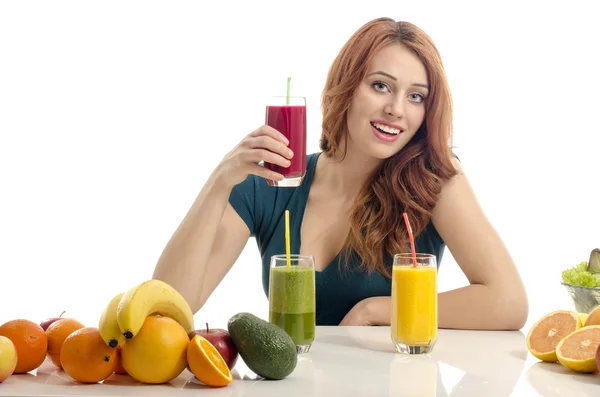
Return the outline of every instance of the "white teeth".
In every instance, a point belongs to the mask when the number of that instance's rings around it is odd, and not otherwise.
[[[394,134],[395,135],[400,133],[402,131],[401,130],[396,128],[390,127],[386,125],[378,123],[372,123],[372,125],[378,129],[390,134]]]

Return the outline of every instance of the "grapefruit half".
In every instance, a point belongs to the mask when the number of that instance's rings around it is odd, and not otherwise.
[[[561,340],[557,346],[556,353],[558,360],[562,365],[577,372],[592,373],[597,371],[596,358],[596,353],[600,344],[600,325],[589,325],[573,332]]]
[[[528,333],[526,340],[527,347],[531,354],[542,361],[549,362],[555,362],[558,360],[556,352],[556,347],[563,338],[582,327],[581,320],[576,312],[565,310],[558,310],[549,313],[538,320],[532,327]]]

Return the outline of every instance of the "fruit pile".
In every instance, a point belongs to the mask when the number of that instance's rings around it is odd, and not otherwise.
[[[203,329],[195,329],[192,310],[185,300],[172,286],[159,280],[148,280],[112,298],[102,313],[97,327],[87,327],[76,319],[60,317],[46,320],[40,324],[24,319],[11,320],[0,326],[0,383],[14,373],[27,373],[40,367],[46,358],[76,381],[83,383],[98,383],[115,373],[128,375],[141,383],[156,384],[168,382],[179,376],[186,367],[196,378],[207,386],[225,387],[233,381],[231,372],[240,355],[248,367],[262,378],[278,380],[286,377],[296,368],[297,356],[294,342],[282,329],[249,313],[238,313],[229,320],[227,330]]]
[[[546,314],[533,325],[526,338],[527,347],[531,354],[540,360],[547,362],[557,362],[574,371],[584,373],[595,373],[600,371],[600,305],[588,314],[565,310],[559,310]]]

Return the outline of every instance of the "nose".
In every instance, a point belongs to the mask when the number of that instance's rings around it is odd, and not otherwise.
[[[398,118],[402,118],[404,115],[405,110],[404,107],[403,98],[399,97],[393,97],[387,104],[384,110],[387,115]]]

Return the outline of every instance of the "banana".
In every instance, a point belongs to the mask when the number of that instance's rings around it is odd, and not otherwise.
[[[160,280],[153,279],[144,282],[132,288],[125,293],[118,304],[117,313],[117,319],[120,330],[127,340],[132,338],[138,333],[148,315],[159,314],[166,317],[169,317],[176,321],[185,329],[186,333],[194,331],[194,320],[192,310],[187,302],[180,293],[168,284]]]
[[[106,344],[111,347],[114,348],[121,344],[125,339],[125,338],[120,329],[117,319],[117,311],[118,305],[125,292],[122,292],[113,297],[104,310],[100,318],[99,325],[99,331],[100,335]]]

